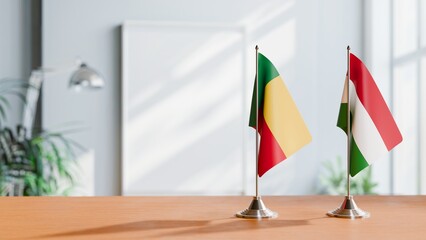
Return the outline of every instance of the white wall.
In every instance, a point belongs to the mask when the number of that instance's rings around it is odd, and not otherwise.
[[[100,92],[83,92],[78,95],[66,90],[67,82],[65,75],[45,82],[43,101],[43,122],[46,127],[57,125],[76,120],[89,126],[89,130],[75,135],[75,139],[88,148],[95,158],[95,195],[114,195],[120,193],[120,102],[121,60],[120,25],[126,20],[179,21],[206,22],[240,24],[248,27],[249,45],[260,44],[263,53],[271,59],[282,75],[310,129],[313,136],[313,142],[294,156],[270,171],[261,181],[261,194],[314,194],[322,161],[345,155],[345,135],[335,126],[346,67],[346,46],[350,44],[354,52],[362,57],[363,46],[362,25],[362,1],[316,0],[263,1],[259,0],[242,1],[206,1],[186,0],[182,1],[90,0],[59,1],[55,0],[44,0],[43,5],[43,63],[49,67],[71,63],[76,56],[80,56],[103,74],[106,80],[106,87]],[[248,189],[253,189],[253,185],[248,183]],[[247,58],[254,60],[254,53]],[[251,151],[247,156],[254,156]],[[249,76],[253,76],[254,70]]]
[[[379,184],[378,192],[382,194],[410,195],[417,194],[425,194],[425,177],[426,165],[422,163],[425,155],[424,141],[425,133],[424,122],[426,110],[424,110],[426,86],[422,80],[421,72],[426,68],[420,65],[422,56],[420,43],[421,39],[420,20],[417,15],[422,16],[421,9],[417,7],[417,3],[426,5],[424,1],[400,1],[379,0],[366,2],[366,27],[365,31],[366,43],[366,57],[369,68],[391,110],[403,137],[403,141],[381,160],[373,165],[373,176]]]
[[[370,71],[374,77],[377,84],[383,96],[390,107],[391,93],[391,50],[390,17],[391,1],[384,0],[366,2],[365,8],[366,12],[365,33],[365,62],[369,67]],[[391,161],[390,157],[391,153],[389,153],[372,166],[374,179],[378,184],[377,192],[381,194],[393,194],[392,186]],[[374,14],[378,12],[382,14]]]
[[[30,18],[30,0],[0,0],[0,79],[7,78],[27,80],[28,77],[31,70],[31,51]],[[22,102],[21,102],[15,98],[10,98],[12,104],[8,114],[7,125],[14,128],[15,124],[20,122],[22,111]]]

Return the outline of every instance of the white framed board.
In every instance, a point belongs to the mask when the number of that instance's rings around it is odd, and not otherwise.
[[[128,22],[122,25],[122,117],[122,195],[236,195],[244,193],[245,150],[245,131],[248,119],[246,107],[247,86],[246,65],[245,47],[246,43],[244,27],[201,23]]]

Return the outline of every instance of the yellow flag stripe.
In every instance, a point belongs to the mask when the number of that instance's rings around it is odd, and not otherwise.
[[[288,90],[280,76],[278,76],[272,80],[266,85],[265,90],[263,110],[264,118],[275,138],[286,156],[288,157],[305,145],[310,142],[312,138]]]

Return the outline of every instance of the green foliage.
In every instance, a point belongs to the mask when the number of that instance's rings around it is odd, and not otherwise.
[[[82,148],[79,144],[68,138],[63,134],[76,131],[74,129],[57,132],[42,131],[32,137],[28,137],[27,131],[32,131],[18,125],[15,131],[3,125],[7,117],[7,110],[10,110],[9,96],[17,97],[26,105],[26,98],[24,91],[33,87],[29,84],[20,80],[8,79],[2,79],[0,82],[0,195],[19,196],[67,195],[75,184],[75,179],[72,169],[77,166],[74,148]]]
[[[25,130],[20,126],[18,126],[15,134],[10,128],[5,128],[0,131],[0,169],[1,195],[19,195],[30,196],[53,195],[64,195],[63,186],[68,191],[75,183],[71,165],[76,165],[75,158],[74,147],[80,147],[61,133],[42,132],[31,138],[25,137]]]
[[[339,195],[345,195],[347,186],[346,184],[347,178],[347,174],[346,167],[340,157],[337,157],[337,159],[335,162],[329,161],[325,162],[324,165],[325,174],[320,176],[320,181],[322,186],[320,193],[326,194]],[[357,174],[355,177],[351,178],[350,184],[351,190],[351,194],[356,195],[363,195],[376,194],[375,189],[378,184],[372,180],[372,174],[371,167],[368,168]]]

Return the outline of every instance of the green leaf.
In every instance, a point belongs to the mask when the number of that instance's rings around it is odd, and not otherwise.
[[[27,186],[28,187],[29,187],[32,193],[36,193],[37,191],[37,185],[36,181],[37,179],[35,175],[33,174],[26,174],[25,177],[25,182]]]

